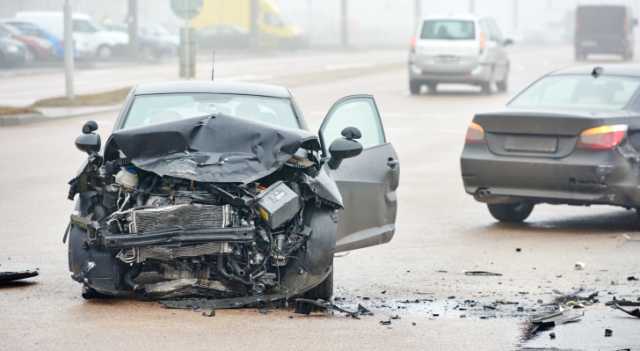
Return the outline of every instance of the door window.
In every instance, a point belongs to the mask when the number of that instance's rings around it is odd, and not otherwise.
[[[342,137],[341,133],[344,128],[351,127],[357,127],[363,136],[358,140],[365,149],[386,143],[384,132],[379,113],[373,97],[367,96],[353,96],[342,99],[334,105],[325,119],[321,128],[320,133],[325,149],[335,140]]]

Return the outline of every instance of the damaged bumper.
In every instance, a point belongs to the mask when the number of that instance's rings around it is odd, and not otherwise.
[[[625,151],[618,149],[607,152],[595,152],[576,150],[569,156],[561,159],[538,157],[499,156],[490,152],[486,145],[466,145],[461,158],[461,167],[465,189],[467,193],[474,196],[477,201],[488,203],[510,203],[524,200],[540,203],[585,205],[596,204],[616,205],[626,207],[640,207],[639,175],[636,157],[627,157]]]

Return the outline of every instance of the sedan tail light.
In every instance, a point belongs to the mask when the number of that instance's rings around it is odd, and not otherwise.
[[[468,127],[465,139],[465,143],[468,144],[480,144],[484,143],[485,139],[485,135],[484,130],[480,125],[474,122]]]
[[[592,150],[611,150],[620,144],[626,138],[628,126],[626,125],[607,125],[588,129],[581,133],[577,144],[578,148]]]

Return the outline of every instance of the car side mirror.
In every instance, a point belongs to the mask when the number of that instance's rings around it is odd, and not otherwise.
[[[331,157],[328,163],[330,169],[338,169],[343,160],[355,157],[361,154],[363,150],[362,144],[356,140],[361,138],[362,134],[356,127],[347,127],[341,133],[343,137],[333,141],[329,148],[329,152]]]
[[[503,41],[502,45],[505,47],[514,45],[514,40],[510,38],[508,38],[504,40]]]
[[[83,134],[76,138],[75,143],[76,147],[81,151],[85,152],[90,155],[99,152],[101,148],[101,138],[99,134],[94,133],[98,128],[98,124],[94,121],[88,121],[83,125],[82,130]]]

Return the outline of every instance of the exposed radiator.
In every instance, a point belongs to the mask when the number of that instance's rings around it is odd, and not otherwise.
[[[220,228],[227,227],[231,221],[231,210],[229,205],[222,206],[195,204],[183,204],[157,208],[136,210],[132,211],[132,220],[130,224],[130,232],[140,234],[154,231],[172,229],[187,229]]]

